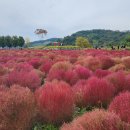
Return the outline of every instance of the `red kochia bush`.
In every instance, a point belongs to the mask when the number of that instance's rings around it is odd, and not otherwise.
[[[76,65],[78,66],[75,66],[75,70],[80,80],[81,79],[88,79],[92,74],[92,72],[88,69],[80,65]]]
[[[7,75],[2,75],[4,76],[0,76],[0,85],[5,85],[7,80]]]
[[[0,85],[4,85],[6,81],[8,70],[4,67],[0,65]]]
[[[14,84],[18,84],[24,87],[27,87],[33,90],[34,90],[39,87],[41,83],[40,79],[38,75],[35,71],[25,72],[27,71],[13,71],[8,75],[7,82],[8,86],[10,86]]]
[[[103,110],[94,110],[94,111],[83,114],[82,116],[77,118],[72,121],[72,123],[68,124],[63,124],[63,126],[59,129],[62,130],[124,130],[124,126],[121,120],[116,114],[109,112],[107,112]]]
[[[104,79],[99,79],[95,77],[90,78],[87,82],[87,89],[84,99],[85,97],[86,104],[97,105],[105,105],[105,106],[110,102],[114,95],[115,90],[114,89],[113,85],[106,80]]]
[[[41,60],[38,58],[34,58],[30,60],[29,63],[31,65],[36,69],[38,69],[41,64]]]
[[[125,82],[126,80],[125,75],[123,71],[117,71],[119,72],[115,72],[107,76],[106,79],[114,85],[115,89],[115,94],[117,94],[125,89]]]
[[[86,105],[86,101],[84,99],[87,89],[87,80],[79,80],[72,88],[74,95],[74,99],[76,106],[81,107],[85,107]]]
[[[130,74],[129,74],[125,77],[125,81],[124,90],[126,90],[130,91]]]
[[[21,64],[16,64],[16,66],[14,68],[15,71],[20,71],[18,72],[23,71],[29,72],[33,70],[33,66],[28,64],[29,63],[19,63]]]
[[[112,102],[109,107],[109,111],[113,111],[114,112],[120,116],[122,120],[127,122],[130,123],[130,92],[123,92],[125,93],[121,93],[118,97],[117,95],[114,100]]]
[[[78,77],[75,71],[73,70],[72,66],[73,65],[68,62],[58,62],[54,64],[51,68],[47,77],[47,80],[50,81],[55,80],[53,79],[62,80],[70,84],[71,85],[75,84],[77,81]]]
[[[5,75],[8,71],[6,68],[1,65],[0,66],[0,76],[1,76]]]
[[[46,62],[41,65],[40,70],[45,73],[47,74],[52,66],[53,64],[54,63],[50,60],[46,60]]]
[[[101,63],[99,59],[100,58],[89,56],[87,57],[79,57],[76,63],[75,62],[76,65],[79,64],[90,69],[90,70],[95,71],[96,69],[100,69],[102,66],[101,67]]]
[[[47,82],[43,87],[36,91],[36,97],[40,113],[41,116],[44,122],[50,123],[54,123],[56,124],[61,123],[70,119],[71,119],[73,112],[74,105],[73,94],[71,89],[69,85],[62,81],[61,82],[55,81],[54,81],[51,83]]]
[[[129,70],[130,68],[130,56],[126,56],[128,57],[124,57],[122,58],[122,62]]]
[[[1,90],[0,93],[0,130],[29,130],[32,125],[33,121],[33,117],[34,118],[36,113],[35,108],[36,104],[35,103],[35,99],[33,93],[27,88],[23,88],[17,85],[13,85],[9,90],[9,88],[5,90],[6,89]]]
[[[6,86],[2,85],[0,85],[0,92],[7,91],[8,89]]]
[[[102,69],[107,69],[113,66],[114,66],[115,62],[114,64],[114,60],[109,57],[103,55],[103,56],[100,57],[100,60],[102,65]]]
[[[94,75],[98,77],[98,78],[102,78],[112,73],[111,72],[111,71],[99,69],[96,70]]]
[[[125,65],[123,64],[118,64],[110,68],[109,69],[109,70],[114,72],[121,71],[125,71],[126,69]]]

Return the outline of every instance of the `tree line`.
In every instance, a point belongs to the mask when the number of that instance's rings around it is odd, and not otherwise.
[[[19,36],[0,36],[0,47],[4,48],[5,47],[10,47],[8,48],[15,47],[19,47],[17,46],[22,47],[23,47],[25,43],[25,41],[23,37],[21,36],[17,37]]]

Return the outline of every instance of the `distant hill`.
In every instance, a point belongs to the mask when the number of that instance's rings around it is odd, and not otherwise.
[[[76,38],[80,36],[87,38],[88,38],[89,42],[94,46],[101,46],[118,45],[122,45],[126,44],[125,41],[126,43],[126,38],[129,37],[130,37],[130,31],[119,31],[105,30],[99,29],[96,29],[92,30],[87,30],[81,31],[74,33],[70,36],[67,36],[62,39],[63,38],[53,38],[45,40],[35,41],[31,43],[31,46],[35,46],[48,45],[52,42],[56,42],[59,41],[63,43],[65,45],[75,45]]]
[[[43,40],[35,41],[30,43],[30,45],[31,47],[36,46],[40,46],[50,44],[52,42],[56,42],[62,39],[60,38],[49,38],[51,39]]]
[[[130,31],[121,32],[121,31],[104,30],[100,29],[94,29],[96,30],[92,30],[80,31],[75,33],[70,36],[68,36],[64,37],[63,42],[66,45],[74,45],[75,43],[76,38],[80,36],[88,38],[88,39],[93,46],[107,46],[111,44],[114,45],[121,45],[125,43],[126,39],[126,38],[130,36]]]

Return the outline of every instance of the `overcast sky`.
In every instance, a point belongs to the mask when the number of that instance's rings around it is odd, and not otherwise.
[[[101,29],[124,30],[130,30],[130,0],[0,0],[0,35],[20,35],[26,37],[30,37],[31,41],[41,39],[41,38],[36,36],[34,33],[35,29],[40,28],[44,28],[48,30],[48,35],[43,39],[54,37],[63,37],[71,34],[77,31],[84,30],[97,29]]]

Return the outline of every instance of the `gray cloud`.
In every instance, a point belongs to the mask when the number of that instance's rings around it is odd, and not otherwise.
[[[124,30],[129,30],[130,28],[130,16],[129,14],[130,10],[129,5],[130,7],[130,1],[128,0],[73,0],[0,0],[0,14],[1,12],[0,21],[0,35],[21,35],[25,37],[30,37],[32,41],[33,40],[39,39],[36,35],[35,37],[34,30],[37,28],[44,28],[48,30],[48,35],[44,38],[57,37],[63,37],[77,31],[82,30],[101,28],[102,29]]]

